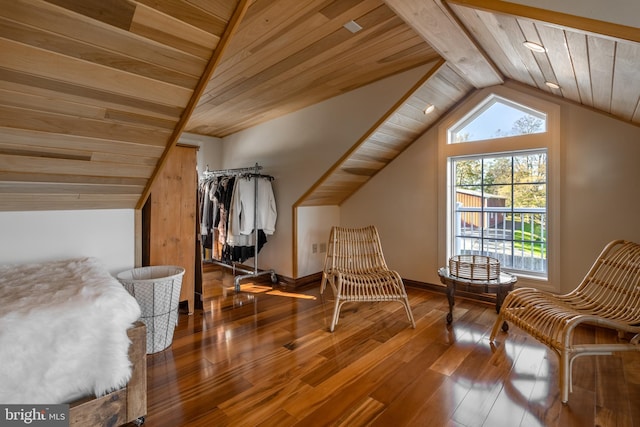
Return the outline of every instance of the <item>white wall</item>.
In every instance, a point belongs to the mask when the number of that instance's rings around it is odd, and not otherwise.
[[[119,209],[115,210],[50,211],[0,212],[0,264],[27,263],[56,260],[66,258],[91,256],[99,258],[113,275],[134,267],[134,235],[134,209]]]
[[[638,160],[640,156],[640,128],[573,104],[566,103],[533,90],[521,89],[530,94],[538,94],[561,105],[562,164],[561,169],[561,292],[569,291],[578,284],[606,243],[615,239],[625,239],[640,242],[640,228],[637,223],[640,210]],[[343,225],[375,224],[379,229],[388,265],[398,270],[403,277],[427,283],[440,283],[436,270],[447,262],[437,256],[437,211],[442,208],[443,201],[438,200],[437,183],[437,130],[433,128],[342,205],[340,214]]]
[[[187,133],[183,133],[180,137],[178,142],[181,144],[190,145],[199,147],[197,155],[197,168],[199,176],[209,168],[209,170],[222,169],[222,140],[219,138],[205,136]]]
[[[581,280],[605,244],[614,239],[626,239],[640,243],[640,229],[638,222],[640,207],[640,173],[638,167],[640,156],[640,128],[573,105],[568,105],[562,110],[563,136],[562,245],[562,285],[566,290]]]
[[[298,208],[298,215],[297,224],[298,228],[297,241],[297,246],[299,254],[298,259],[298,277],[302,277],[322,271],[326,254],[326,249],[330,231],[332,226],[341,224],[340,213],[340,207],[336,206],[319,206],[317,207],[302,207]],[[315,254],[313,250],[314,245],[316,249]]]
[[[222,168],[234,168],[252,166],[257,162],[264,167],[262,172],[274,176],[273,186],[277,204],[278,215],[275,234],[268,237],[268,242],[260,252],[258,266],[262,268],[272,268],[279,274],[293,278],[292,242],[293,238],[292,223],[292,205],[373,125],[420,78],[428,71],[429,66],[423,66],[369,85],[224,138]],[[298,259],[305,263],[311,248],[306,246],[299,248]],[[298,230],[304,237],[308,230]]]

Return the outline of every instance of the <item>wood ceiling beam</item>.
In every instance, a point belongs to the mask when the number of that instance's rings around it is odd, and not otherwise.
[[[482,88],[503,83],[503,77],[494,65],[484,54],[446,6],[439,0],[385,0],[386,4],[433,47],[455,69],[476,88]]]
[[[155,180],[171,152],[173,150],[186,126],[188,121],[214,72],[220,62],[223,55],[226,50],[233,35],[235,33],[253,0],[240,0],[231,18],[219,43],[215,49],[185,109],[170,138],[166,148],[159,160],[152,175],[147,184],[136,206],[137,211],[142,209],[150,194],[150,190]]]
[[[627,26],[559,12],[519,4],[511,3],[501,0],[447,0],[448,3],[469,7],[474,9],[520,17],[538,21],[558,26],[562,28],[569,28],[616,39],[622,39],[640,43],[640,28]]]

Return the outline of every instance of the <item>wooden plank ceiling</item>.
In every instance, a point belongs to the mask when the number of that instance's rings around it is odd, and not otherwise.
[[[236,9],[238,1],[215,0],[183,2],[144,0],[117,0],[106,2],[99,0],[12,0],[2,2],[0,9],[0,172],[0,210],[17,210],[108,208],[133,208],[139,200],[162,155],[172,143],[172,136]]]
[[[222,137],[413,67],[436,62],[441,64],[374,125],[310,190],[299,204],[332,204],[341,202],[447,112],[448,108],[474,89],[514,80],[553,95],[600,110],[632,124],[640,124],[640,46],[640,30],[496,0],[109,0],[2,0],[0,18],[0,210],[138,208],[159,166],[182,131]],[[415,115],[415,103],[432,102],[437,110],[430,116]],[[547,49],[539,54],[522,47],[524,40],[540,42]],[[353,34],[342,26],[353,19],[363,29]],[[559,89],[548,88],[546,81],[558,83]]]
[[[461,1],[453,0],[451,5],[453,10],[504,76],[554,95],[613,115],[625,121],[640,125],[640,78],[637,70],[640,65],[640,29],[609,25],[600,22],[568,16],[547,13],[539,9],[521,7],[517,9],[496,1]],[[534,42],[544,47],[547,51],[535,52],[524,47],[524,41]],[[549,87],[545,82],[556,83],[559,88]]]
[[[381,0],[304,1],[294,0],[256,0],[247,13],[189,122],[186,132],[222,137],[324,100],[396,73],[424,64],[438,57],[437,53]],[[354,34],[342,26],[352,20],[363,29]]]

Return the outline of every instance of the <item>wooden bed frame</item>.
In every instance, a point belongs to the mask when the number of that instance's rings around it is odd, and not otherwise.
[[[146,328],[143,322],[138,321],[127,331],[131,344],[129,348],[129,358],[132,364],[132,374],[127,386],[98,398],[90,397],[79,400],[70,404],[69,416],[70,426],[84,427],[117,426],[133,422],[141,426],[147,413],[147,389],[146,340]]]

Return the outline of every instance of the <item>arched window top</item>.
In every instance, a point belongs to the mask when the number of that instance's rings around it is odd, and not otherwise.
[[[491,94],[480,103],[465,116],[448,129],[448,143],[451,144],[509,137],[547,132],[547,115],[541,112],[494,94]]]

